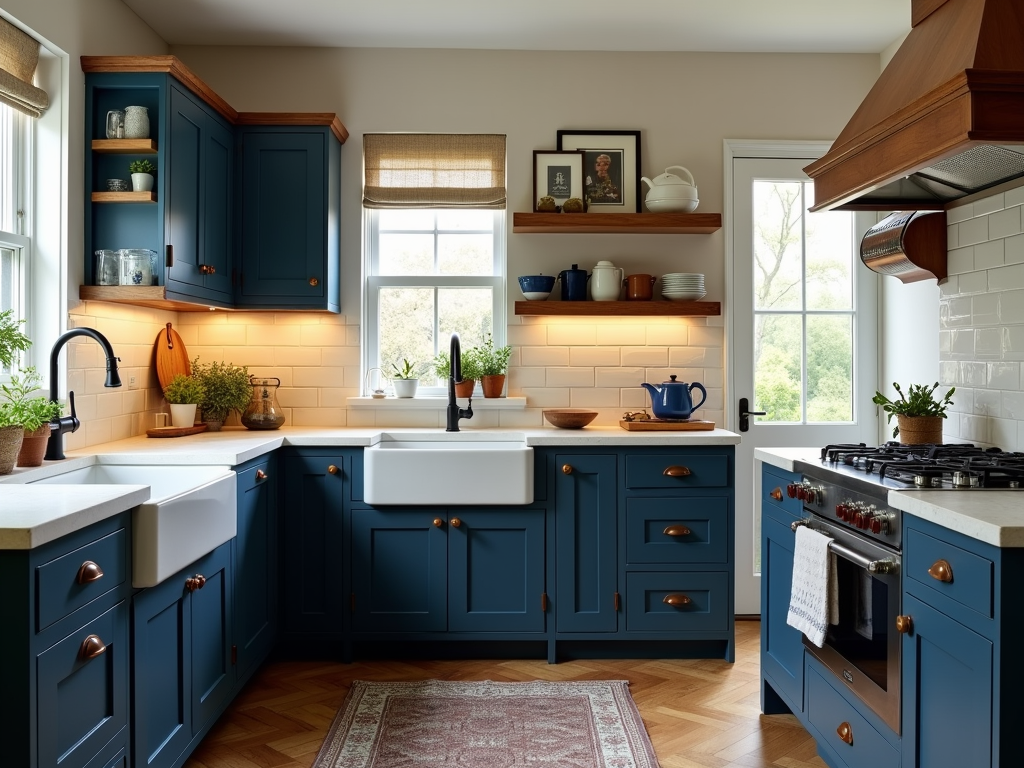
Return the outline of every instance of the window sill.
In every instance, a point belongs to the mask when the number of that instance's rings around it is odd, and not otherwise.
[[[347,407],[354,409],[372,409],[391,408],[435,410],[444,410],[448,404],[447,397],[429,397],[397,398],[389,395],[389,397],[376,399],[369,397],[347,397]],[[526,408],[526,397],[509,397],[493,398],[473,397],[473,406],[474,410],[521,410]],[[465,405],[466,398],[458,398],[459,405]]]

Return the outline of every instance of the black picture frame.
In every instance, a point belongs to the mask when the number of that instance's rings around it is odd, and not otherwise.
[[[559,151],[582,151],[584,155],[584,168],[585,194],[588,200],[587,211],[592,212],[621,213],[642,213],[641,162],[641,132],[637,130],[609,130],[567,129],[557,131],[557,145]],[[599,177],[599,171],[604,177],[604,182]],[[598,163],[604,166],[603,170],[598,167]]]
[[[537,205],[541,197],[552,196],[559,207],[567,200],[574,197],[584,199],[584,153],[580,151],[567,151],[533,150],[534,160],[534,196],[533,211],[539,212]]]

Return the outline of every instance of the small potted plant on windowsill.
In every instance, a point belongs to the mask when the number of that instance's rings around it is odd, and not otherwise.
[[[5,415],[4,420],[19,424],[23,430],[23,439],[17,457],[17,466],[26,467],[35,467],[41,465],[50,434],[50,421],[63,415],[63,405],[44,396],[32,396],[42,387],[42,378],[33,367],[27,367],[22,375],[12,375],[10,383],[0,385],[5,399],[4,405]]]
[[[10,368],[21,353],[29,349],[31,341],[20,329],[25,320],[14,320],[12,309],[0,312],[0,370]],[[4,410],[0,411],[0,474],[8,474],[13,471],[23,440],[24,430],[14,417],[12,408],[0,406]]]
[[[939,401],[933,394],[940,384],[936,381],[932,386],[911,384],[905,396],[899,384],[894,382],[893,386],[899,395],[898,399],[894,401],[877,391],[871,401],[887,412],[887,423],[891,423],[893,416],[897,416],[897,425],[893,431],[893,437],[899,437],[902,444],[942,444],[942,420],[946,418],[947,407],[952,404],[951,397],[955,391],[955,387],[951,387]]]
[[[154,177],[152,175],[156,168],[154,164],[147,159],[132,161],[129,165],[129,170],[131,174],[133,191],[152,191],[154,184]]]
[[[397,398],[411,398],[415,397],[419,382],[416,364],[412,363],[408,360],[403,358],[401,368],[396,363],[392,363],[392,367],[395,373],[392,379],[392,384]]]
[[[456,397],[468,398],[472,397],[476,383],[480,379],[481,375],[477,357],[472,348],[467,348],[461,355],[460,371],[462,380],[455,384]],[[450,373],[449,353],[441,350],[434,359],[434,371],[438,379],[438,384],[446,388]]]
[[[202,385],[204,394],[199,402],[203,421],[210,431],[219,431],[224,421],[231,411],[243,412],[248,405],[253,391],[247,368],[221,362],[200,363],[198,357],[192,362],[192,375]]]
[[[487,341],[482,345],[472,348],[467,354],[474,359],[480,373],[482,390],[485,398],[501,397],[503,390],[512,348],[508,345],[498,348],[494,346],[492,335],[488,335]]]
[[[204,397],[204,390],[202,385],[195,377],[177,373],[164,391],[164,396],[170,406],[172,426],[178,428],[187,428],[194,426],[197,407]]]

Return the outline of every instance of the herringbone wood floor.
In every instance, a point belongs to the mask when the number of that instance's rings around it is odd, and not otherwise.
[[[278,661],[265,664],[186,763],[184,768],[310,768],[352,680],[415,680],[426,679],[522,681],[526,680],[627,679],[662,768],[825,768],[816,754],[813,740],[792,715],[763,717],[759,709],[759,623],[755,621],[737,621],[737,659],[735,665],[719,660],[570,661],[552,665],[540,661],[379,661],[350,663]]]

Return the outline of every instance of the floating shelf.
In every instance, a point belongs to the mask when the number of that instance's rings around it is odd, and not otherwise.
[[[91,147],[94,152],[106,154],[157,154],[158,150],[154,139],[102,139],[92,140]]]
[[[687,301],[652,301],[553,301],[515,301],[514,314],[521,316],[717,316],[721,314],[721,302]]]
[[[91,193],[91,201],[94,203],[156,203],[155,191],[134,191],[120,192],[104,191]]]
[[[722,216],[718,213],[651,213],[629,214],[593,213],[575,214],[514,212],[512,233],[578,233],[653,234],[710,234],[722,228]]]
[[[88,301],[100,301],[169,310],[199,312],[209,311],[215,307],[228,309],[227,305],[222,307],[215,302],[201,303],[185,300],[187,297],[179,298],[180,294],[168,293],[164,286],[80,286],[78,298]]]

